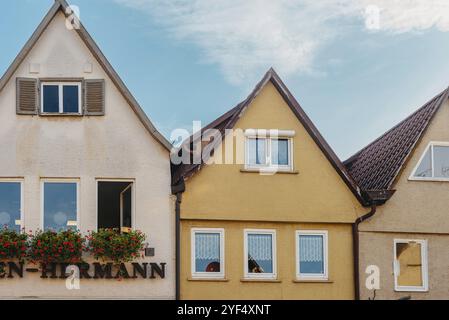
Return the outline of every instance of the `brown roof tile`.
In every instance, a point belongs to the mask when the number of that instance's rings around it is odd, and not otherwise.
[[[418,110],[377,139],[344,162],[347,169],[362,190],[385,190],[390,189],[395,179],[412,151],[431,121],[434,115],[439,108],[448,97],[449,89],[448,88],[433,98]]]

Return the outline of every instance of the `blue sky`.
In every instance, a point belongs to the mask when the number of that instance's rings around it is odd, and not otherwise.
[[[394,125],[449,85],[449,5],[440,0],[407,0],[407,7],[404,0],[283,0],[276,1],[254,0],[74,0],[69,2],[80,7],[82,21],[157,127],[168,137],[174,128],[190,128],[192,120],[201,120],[205,125],[244,99],[270,66],[275,68],[331,146],[343,160]],[[0,25],[0,73],[4,72],[36,27],[52,4],[53,0],[2,1]],[[373,4],[380,8],[379,23],[374,29],[366,27],[366,7]]]

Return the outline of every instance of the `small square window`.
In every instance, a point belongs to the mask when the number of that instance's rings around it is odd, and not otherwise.
[[[49,114],[81,114],[81,82],[76,82],[72,83],[66,82],[59,83],[51,82],[43,82],[41,88],[42,93],[41,97],[42,113]]]
[[[297,265],[297,279],[307,279],[328,280],[328,268],[327,231],[305,231],[297,231],[296,235]]]
[[[272,279],[276,278],[276,238],[274,230],[244,230],[244,245],[245,271],[244,269],[245,278],[267,278]]]
[[[251,136],[246,138],[246,157],[245,168],[250,169],[287,171],[293,170],[292,138],[277,138],[267,137],[265,138],[257,136]]]
[[[208,229],[196,228],[192,230],[191,248],[192,256],[192,278],[224,278],[224,229]]]

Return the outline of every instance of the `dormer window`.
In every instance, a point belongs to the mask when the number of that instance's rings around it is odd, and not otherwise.
[[[449,143],[445,142],[431,142],[421,157],[419,161],[410,178],[410,180],[424,180],[445,181],[449,181]]]
[[[41,82],[41,112],[44,114],[81,114],[81,82]]]

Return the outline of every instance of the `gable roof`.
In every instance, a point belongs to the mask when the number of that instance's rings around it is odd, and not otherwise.
[[[442,104],[448,99],[449,89],[448,88],[433,98],[422,107],[367,146],[345,161],[344,164],[349,172],[362,190],[368,191],[373,190],[389,190],[406,161],[427,128],[433,117]]]
[[[137,101],[133,96],[107,59],[80,21],[80,28],[74,29],[78,34],[87,47],[97,60],[136,114],[144,126],[157,141],[168,150],[171,150],[172,146],[168,140],[158,131],[142,109]],[[0,91],[2,91],[17,69],[35,45],[55,16],[60,11],[67,16],[67,9],[70,5],[64,0],[56,0],[51,8],[25,45],[16,57],[3,76],[0,80]]]
[[[297,101],[272,67],[257,85],[247,98],[232,109],[215,120],[201,130],[201,135],[199,134],[192,136],[183,143],[180,149],[186,146],[190,153],[194,139],[200,139],[205,130],[214,128],[219,130],[222,135],[222,139],[224,139],[226,129],[232,129],[253,101],[270,81],[275,87],[298,119],[340,176],[355,196],[364,206],[368,203],[362,196],[359,189],[339,159],[330,147],[301,107]],[[201,164],[182,164],[172,166],[172,185],[174,186],[182,181],[191,177],[203,167],[206,163],[202,162]],[[220,144],[223,141],[209,142]]]

